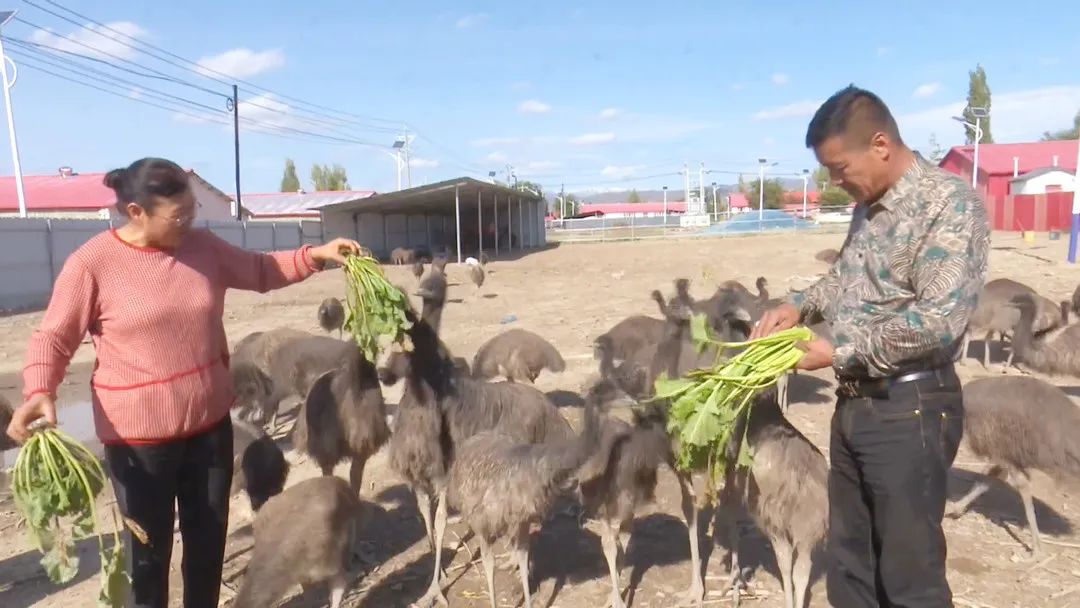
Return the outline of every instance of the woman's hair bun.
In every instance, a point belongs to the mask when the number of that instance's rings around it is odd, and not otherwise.
[[[124,188],[128,179],[129,171],[125,168],[120,168],[109,171],[104,177],[103,182],[105,186],[113,190],[119,194]]]

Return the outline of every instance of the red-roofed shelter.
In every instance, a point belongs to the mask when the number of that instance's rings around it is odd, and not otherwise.
[[[1017,177],[1039,169],[1053,167],[1074,173],[1077,166],[1077,140],[1060,140],[1056,141],[1004,144],[979,144],[977,190],[985,196],[1003,196],[1011,194],[1011,182]],[[972,173],[974,145],[952,147],[939,164],[942,168],[961,176],[970,181]]]

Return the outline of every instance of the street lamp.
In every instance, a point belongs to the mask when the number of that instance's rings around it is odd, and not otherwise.
[[[16,82],[18,73],[16,65],[4,52],[2,41],[0,41],[0,69],[3,73],[2,82],[10,144],[12,152],[12,159],[19,205],[19,217],[23,218],[27,217],[27,211],[20,159],[14,121],[10,90]],[[16,15],[16,11],[0,11],[0,29],[11,21]],[[13,74],[9,81],[7,65],[11,64]]]
[[[764,178],[766,167],[776,166],[779,162],[768,163],[767,159],[763,158],[758,158],[759,166],[759,230],[763,230],[763,217],[764,195]]]
[[[803,169],[801,176],[804,184],[803,191],[803,212],[802,219],[806,221],[807,215],[807,208],[809,169]]]
[[[402,187],[402,167],[408,169],[408,139],[404,136],[398,136],[391,147],[396,151],[395,156],[397,160],[397,185],[399,191]],[[411,175],[408,175],[408,184],[411,188]],[[411,171],[406,172],[411,174]]]
[[[975,124],[968,122],[965,118],[958,116],[951,117],[957,121],[972,129],[975,135],[974,142],[972,176],[972,188],[977,189],[978,168],[979,154],[979,147],[982,135],[981,124],[981,119],[989,117],[989,113],[988,109],[981,107],[973,107],[968,108],[975,119]]]
[[[716,197],[717,185],[715,181],[711,183],[712,196],[713,212],[714,221],[718,221],[718,206]]]
[[[668,211],[668,186],[662,186],[663,196],[663,210],[664,224],[667,225]]]

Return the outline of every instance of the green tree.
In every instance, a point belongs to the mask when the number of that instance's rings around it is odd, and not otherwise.
[[[839,206],[848,204],[853,200],[847,192],[831,183],[828,169],[822,165],[814,171],[812,178],[820,193],[820,204],[823,206]]]
[[[766,179],[764,182],[764,207],[771,209],[782,209],[784,205],[784,189],[783,185],[779,179]],[[751,207],[757,208],[760,198],[761,181],[754,181],[749,184],[747,188],[747,196]]]
[[[931,133],[928,144],[927,158],[932,162],[936,164],[941,162],[944,157],[946,152],[937,141],[935,134]]]
[[[1065,140],[1080,139],[1080,111],[1078,111],[1073,120],[1073,125],[1071,129],[1066,129],[1053,132],[1044,132],[1042,139],[1044,141]]]
[[[286,159],[284,173],[281,183],[280,192],[297,192],[302,188],[297,173],[294,161],[291,159]]]
[[[551,204],[553,215],[557,217],[563,217],[564,212],[566,217],[571,217],[577,214],[580,207],[581,202],[574,194],[566,194],[561,202],[556,198]]]
[[[748,192],[746,182],[743,175],[740,173],[738,177],[738,181],[737,186],[738,192],[745,194]]]
[[[311,180],[316,191],[337,191],[348,190],[349,186],[346,171],[341,165],[335,164],[331,166],[325,165],[314,164],[311,171]]]
[[[627,203],[633,204],[642,203],[641,198],[639,194],[636,189],[632,189],[627,198]]]
[[[991,92],[987,82],[986,72],[981,65],[977,65],[974,71],[969,72],[969,89],[966,106],[963,111],[963,118],[972,125],[976,125],[976,118],[971,108],[984,108],[989,114],[991,107]],[[986,144],[993,143],[991,131],[991,121],[988,115],[979,119],[981,134],[980,143]],[[974,128],[964,125],[966,144],[973,144],[976,136]]]

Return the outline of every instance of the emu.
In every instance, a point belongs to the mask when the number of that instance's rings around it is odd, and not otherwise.
[[[268,499],[282,492],[289,470],[289,466],[280,447],[258,426],[234,416],[232,420],[233,432],[234,471],[230,494],[236,496],[242,489],[248,493],[251,512],[257,512]]]
[[[274,391],[270,370],[270,361],[272,353],[287,346],[291,342],[311,336],[313,334],[289,328],[279,328],[271,330],[251,333],[237,343],[230,358],[229,364],[236,401],[232,407],[242,419],[261,422],[273,412],[266,412],[266,401]]]
[[[494,557],[491,546],[497,539],[509,536],[511,549],[516,559],[524,596],[524,608],[531,608],[529,572],[530,523],[542,520],[551,508],[562,487],[595,450],[603,448],[599,444],[598,401],[609,386],[602,383],[590,391],[585,407],[583,429],[580,435],[544,443],[523,443],[519,438],[496,431],[481,431],[456,445],[454,460],[450,469],[447,499],[462,515],[463,519],[479,540],[483,566],[492,608],[496,606],[494,583]]]
[[[840,251],[831,248],[827,248],[819,251],[815,254],[814,258],[831,266],[839,260],[840,256]]]
[[[407,314],[414,325],[408,330],[414,349],[407,353],[395,353],[394,369],[379,370],[384,382],[392,384],[400,377],[397,372],[404,371],[405,388],[397,410],[394,432],[389,441],[390,467],[409,484],[415,495],[429,541],[435,553],[435,565],[431,585],[418,605],[446,604],[440,584],[442,542],[447,518],[447,477],[457,446],[478,432],[491,430],[510,436],[519,442],[534,443],[564,439],[572,434],[569,425],[543,393],[529,385],[508,383],[488,383],[473,379],[462,373],[430,324],[410,310]]]
[[[1030,471],[1039,469],[1052,477],[1080,479],[1080,410],[1062,390],[1046,382],[1032,377],[1011,376],[978,378],[964,386],[964,437],[973,453],[989,463],[983,473],[987,478],[996,477],[1008,483],[1020,494],[1032,540],[1032,551],[1036,556],[1042,552],[1030,484]],[[977,482],[968,494],[948,509],[950,517],[960,517],[975,500],[990,488],[985,478]]]
[[[396,265],[411,264],[416,260],[416,255],[414,250],[404,247],[397,247],[391,251],[390,258],[391,262]]]
[[[340,366],[319,376],[311,385],[293,431],[294,443],[298,448],[311,455],[325,476],[331,476],[335,465],[346,459],[350,460],[350,485],[357,494],[361,493],[363,473],[366,462],[390,437],[384,402],[375,366],[365,358],[356,344],[351,341]]]
[[[292,586],[298,583],[305,586],[329,582],[332,608],[340,608],[348,580],[347,576],[356,535],[360,525],[361,503],[345,481],[335,477],[314,477],[300,482],[267,501],[258,512],[254,522],[254,549],[240,590],[233,605],[237,608],[262,608],[274,605]]]
[[[345,312],[341,301],[333,296],[325,299],[320,305],[317,312],[317,316],[320,327],[325,331],[329,333],[337,331],[340,339],[345,319]]]
[[[475,378],[487,379],[501,375],[511,382],[534,382],[544,368],[555,373],[565,371],[565,362],[558,350],[548,341],[531,331],[515,328],[501,333],[490,339],[481,346],[474,357],[471,370]]]
[[[9,400],[0,393],[0,451],[4,451],[12,449],[18,445],[7,435],[6,431],[11,421],[14,410]]]
[[[1038,305],[1033,327],[1034,333],[1042,333],[1062,325],[1059,305],[1036,294],[1035,290],[1028,286],[1010,279],[998,279],[986,283],[982,291],[976,308],[972,313],[960,353],[960,357],[966,357],[971,333],[985,332],[983,358],[983,366],[989,368],[989,359],[990,343],[996,332],[1003,341],[1005,335],[1012,332],[1020,316],[1012,301],[1016,296],[1026,294],[1034,297]],[[1010,352],[1002,370],[1010,368],[1016,351],[1010,348]]]
[[[414,276],[417,281],[421,280],[424,272],[424,267],[423,262],[417,261],[413,263],[411,270]]]
[[[1048,332],[1038,337],[1033,335],[1033,329],[1037,318],[1038,302],[1029,295],[1019,295],[1012,300],[1012,304],[1019,312],[1019,317],[1013,330],[1012,348],[1018,359],[1030,368],[1044,373],[1080,376],[1080,324],[1070,325],[1062,329]]]
[[[621,320],[594,341],[594,357],[599,361],[600,353],[596,349],[602,339],[605,340],[605,348],[610,348],[613,359],[620,361],[630,358],[634,353],[649,345],[654,345],[662,339],[664,330],[664,320],[642,315],[634,315]],[[651,295],[654,301],[662,302],[663,298],[659,291],[654,290]]]
[[[474,265],[471,265],[469,271],[471,280],[476,287],[478,297],[483,284],[484,284],[486,272],[482,264],[478,262]]]

